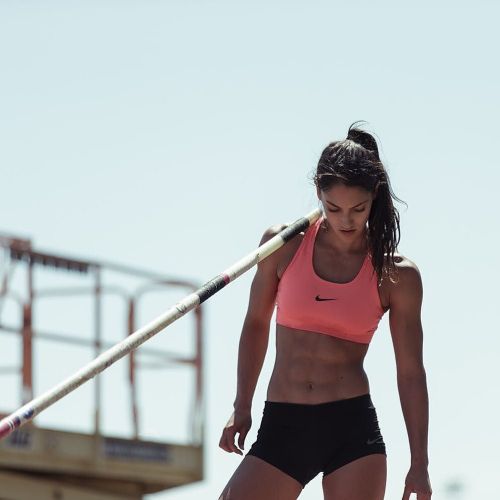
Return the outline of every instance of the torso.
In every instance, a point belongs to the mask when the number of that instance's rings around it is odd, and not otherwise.
[[[276,356],[274,368],[268,385],[267,396],[268,401],[281,401],[298,403],[313,404],[353,397],[370,392],[368,378],[362,366],[369,345],[349,341],[318,333],[293,329],[276,323]],[[318,235],[313,260],[314,269],[321,278],[339,283],[346,283],[352,281],[361,267],[365,255],[358,255],[343,259],[333,254]],[[305,234],[301,233],[286,244],[281,252],[276,272],[280,279],[295,254]],[[378,290],[382,308],[386,311],[389,307],[389,291],[390,283],[384,279]]]

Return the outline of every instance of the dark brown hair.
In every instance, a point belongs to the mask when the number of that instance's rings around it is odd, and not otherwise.
[[[380,159],[376,141],[373,136],[357,127],[358,122],[354,122],[349,128],[346,140],[332,142],[323,150],[313,179],[316,186],[323,191],[330,189],[333,185],[341,183],[347,186],[356,186],[361,187],[373,194],[374,198],[368,220],[368,234],[369,248],[372,255],[372,262],[380,284],[383,276],[389,276],[392,282],[396,272],[394,261],[394,255],[400,240],[400,219],[398,210],[394,207],[393,199],[403,203],[393,192],[387,172]]]

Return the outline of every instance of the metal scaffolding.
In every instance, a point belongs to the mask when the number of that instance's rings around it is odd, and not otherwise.
[[[33,340],[38,339],[78,346],[93,348],[95,357],[110,346],[103,338],[103,297],[111,295],[121,299],[127,312],[125,337],[137,330],[137,313],[148,293],[181,288],[190,292],[197,290],[197,285],[186,280],[168,277],[155,273],[113,263],[77,259],[35,250],[30,240],[0,233],[0,335],[14,335],[20,338],[22,345],[22,358],[19,365],[0,366],[0,374],[18,374],[22,380],[20,399],[24,405],[33,398]],[[58,480],[70,482],[74,487],[85,487],[94,482],[92,487],[101,492],[104,484],[111,496],[133,490],[136,495],[184,484],[201,479],[203,470],[202,458],[204,434],[204,413],[203,396],[202,307],[194,309],[194,354],[190,356],[181,355],[168,351],[143,347],[137,352],[132,352],[128,358],[128,385],[130,396],[130,415],[133,431],[128,446],[115,440],[114,444],[101,433],[101,411],[103,407],[100,378],[96,377],[94,384],[93,423],[93,436],[102,439],[101,446],[116,465],[119,454],[116,450],[121,450],[139,460],[141,453],[148,456],[149,466],[155,458],[177,471],[170,478],[164,467],[159,467],[157,478],[146,474],[141,481],[140,472],[133,482],[143,484],[140,488],[122,488],[126,482],[130,483],[130,471],[123,474],[115,467],[116,488],[109,490],[109,478],[100,474],[98,466],[89,476],[86,471],[66,470],[64,466],[59,470],[42,469],[43,458],[38,457],[29,467],[29,460],[24,462],[26,467],[12,465],[17,460],[13,453],[22,433],[39,432],[43,436],[49,431],[37,428],[34,423],[25,431],[18,430],[5,444],[0,444],[0,472],[31,474],[30,482],[38,480],[33,475],[41,472]],[[191,440],[185,446],[185,453],[176,448],[177,453],[163,453],[152,443],[141,440],[141,410],[138,404],[138,393],[137,372],[142,368],[160,368],[181,365],[192,367],[195,371],[195,381],[190,413]],[[92,297],[93,338],[85,338],[65,333],[46,331],[37,328],[33,313],[35,305],[40,308],[46,299],[56,299],[71,296]],[[41,288],[35,286],[36,270],[40,267],[84,275],[90,279],[91,285]],[[20,312],[21,321],[17,324],[3,321],[3,311],[6,301],[11,301]],[[132,291],[123,286],[107,283],[110,275],[137,279],[137,284]],[[20,267],[24,269],[23,290],[13,286],[15,269]],[[177,455],[186,463],[186,453],[195,452],[184,468],[172,462]],[[134,455],[130,443],[142,444],[141,451]],[[84,435],[78,435],[78,439],[85,441]],[[134,471],[140,471],[140,467],[135,467]],[[36,453],[43,453],[39,448]],[[12,478],[19,483],[20,479]]]

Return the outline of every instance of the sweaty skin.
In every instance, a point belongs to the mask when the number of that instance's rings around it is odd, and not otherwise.
[[[267,400],[312,404],[353,397],[369,392],[369,382],[363,367],[363,362],[368,349],[368,345],[340,339],[328,335],[293,329],[276,323],[276,356],[273,371],[268,385]],[[349,282],[356,276],[363,262],[364,253],[347,257],[336,255],[330,251],[323,240],[324,231],[321,227],[316,242],[313,261],[315,271],[321,278],[339,283]],[[286,245],[276,261],[276,272],[279,279],[291,261],[305,234],[301,233]],[[386,311],[388,307],[387,292],[387,284],[382,283],[379,292],[382,308]]]

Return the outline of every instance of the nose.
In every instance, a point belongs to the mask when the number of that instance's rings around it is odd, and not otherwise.
[[[341,223],[343,229],[352,229],[354,226],[352,218],[347,216],[342,218]]]

